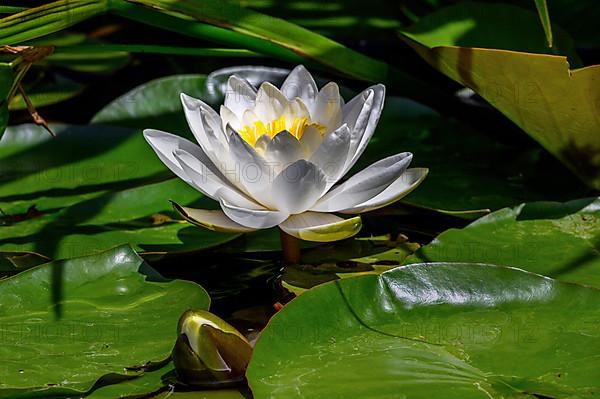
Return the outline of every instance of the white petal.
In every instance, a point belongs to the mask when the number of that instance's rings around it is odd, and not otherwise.
[[[255,104],[253,110],[258,119],[266,123],[278,119],[283,115],[284,111],[288,105],[288,101],[279,90],[275,86],[268,82],[264,82],[260,87],[256,96]]]
[[[309,159],[321,144],[323,140],[323,137],[315,127],[309,126],[305,130],[300,140],[300,142],[305,158]]]
[[[310,241],[327,242],[336,241],[351,237],[359,232],[362,225],[360,217],[356,217],[349,219],[343,219],[337,216],[327,213],[306,212],[301,214],[291,216],[279,226],[284,232],[300,239]]]
[[[241,118],[240,118],[228,108],[223,105],[220,108],[220,116],[222,123],[222,127],[225,132],[228,124],[232,126],[236,130],[242,128]]]
[[[280,211],[247,209],[230,204],[221,199],[220,204],[222,209],[228,217],[237,223],[250,228],[257,229],[261,229],[273,227],[284,221],[289,215]]]
[[[256,97],[256,89],[246,80],[237,76],[233,75],[228,78],[227,91],[225,96],[224,105],[240,118],[245,109],[253,108]]]
[[[230,181],[235,177],[235,184],[243,189],[249,196],[268,208],[272,208],[272,203],[270,200],[271,183],[274,178],[273,170],[257,152],[247,143],[231,128],[228,132],[230,136],[229,141],[231,158],[226,165],[226,171],[221,170],[227,176]]]
[[[243,233],[250,232],[255,230],[236,223],[226,216],[222,210],[208,210],[185,207],[179,205],[173,202],[174,209],[186,220],[193,224],[216,232],[233,233]]]
[[[272,188],[271,197],[275,208],[288,214],[301,213],[311,207],[321,196],[324,191],[326,184],[326,177],[318,166],[305,160],[299,160],[288,166],[276,177]]]
[[[350,130],[346,124],[325,136],[321,144],[311,157],[310,162],[315,163],[325,174],[327,181],[327,189],[338,181],[345,165],[346,159],[348,158],[350,142]]]
[[[401,153],[376,162],[333,189],[319,200],[311,210],[322,212],[336,212],[343,209],[347,209],[366,201],[376,196],[383,191],[403,173],[405,172],[412,159],[412,154],[408,153]]]
[[[296,118],[310,118],[310,113],[307,107],[304,103],[300,98],[296,98],[288,102],[283,112],[283,115],[285,119],[287,126],[289,126],[293,123]]]
[[[274,175],[278,175],[285,167],[302,158],[303,154],[302,148],[300,142],[288,132],[285,131],[278,134],[267,143],[264,155],[265,160],[272,166],[275,168]]]
[[[281,87],[281,91],[286,98],[292,100],[297,97],[303,100],[306,105],[313,103],[316,97],[318,90],[317,86],[312,76],[303,65],[299,65],[293,69],[284,82]]]
[[[213,109],[202,101],[186,95],[187,94],[181,93],[181,100],[184,110],[186,118],[194,136],[207,155],[216,163],[218,158],[223,154],[226,148],[227,141],[222,128],[220,117]]]
[[[397,179],[378,195],[364,202],[347,209],[341,210],[340,213],[355,214],[366,212],[384,207],[393,203],[401,199],[413,191],[418,186],[419,186],[428,174],[428,168],[413,168],[408,170]]]
[[[330,82],[323,87],[319,92],[314,103],[310,107],[311,119],[327,127],[328,131],[337,128],[342,123],[342,116],[341,99],[338,86],[335,82]]]
[[[269,135],[265,134],[264,134],[258,138],[254,146],[255,149],[257,153],[264,156],[264,154],[267,149],[268,144],[270,143],[272,139]]]
[[[154,150],[162,162],[181,179],[191,185],[191,178],[185,172],[173,154],[175,150],[182,149],[189,153],[200,161],[206,168],[214,173],[218,173],[214,165],[209,158],[199,146],[193,143],[188,140],[176,135],[152,129],[146,129],[143,133],[146,140]]]
[[[385,86],[378,84],[367,89],[355,97],[343,107],[343,123],[347,123],[351,128],[352,135],[350,149],[350,156],[346,163],[342,176],[349,171],[363,153],[373,134],[379,120],[384,103],[385,97]]]
[[[220,173],[214,174],[209,170],[196,158],[184,150],[175,150],[174,155],[185,172],[192,180],[191,184],[200,191],[211,198],[217,200],[222,198],[231,203],[237,206],[256,209],[262,208],[259,205],[249,198],[236,187],[226,180]]]

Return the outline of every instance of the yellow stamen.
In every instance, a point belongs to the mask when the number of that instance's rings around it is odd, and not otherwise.
[[[271,138],[286,130],[299,141],[308,127],[314,127],[321,135],[325,134],[326,127],[318,123],[313,123],[307,117],[299,118],[294,118],[291,124],[287,124],[283,115],[278,119],[272,120],[271,122],[266,124],[261,121],[256,121],[252,124],[255,126],[249,125],[243,126],[238,132],[242,138],[251,145],[254,146],[259,137],[266,134]]]

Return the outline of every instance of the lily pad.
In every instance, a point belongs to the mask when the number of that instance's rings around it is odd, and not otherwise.
[[[138,86],[114,100],[98,112],[91,120],[91,124],[109,124],[143,129],[148,128],[163,130],[178,134],[191,136],[188,128],[180,101],[180,94],[184,93],[194,97],[202,99],[212,105],[216,105],[208,95],[205,87],[206,75],[177,75],[154,80]]]
[[[54,212],[43,213],[32,218],[4,225],[0,231],[0,251],[33,252],[55,259],[80,256],[98,252],[119,244],[130,243],[138,251],[145,254],[163,255],[169,253],[187,252],[210,248],[227,242],[240,235],[234,234],[219,234],[192,226],[179,218],[172,209],[168,200],[174,198],[206,208],[218,206],[215,202],[204,197],[180,179],[170,179],[163,182],[145,185],[120,191],[109,192]]]
[[[112,190],[136,186],[144,183],[167,178],[173,176],[148,146],[140,131],[110,126],[81,126],[55,125],[51,126],[57,137],[53,138],[42,127],[30,124],[9,127],[0,141],[0,166],[1,170],[0,207],[6,214],[16,214],[26,212],[33,204],[41,211],[67,206]]]
[[[523,23],[522,13],[509,11],[515,7],[504,5],[480,5],[476,8],[467,4],[442,9],[403,32],[409,43],[429,64],[457,82],[472,89],[526,132],[591,187],[600,190],[600,137],[597,133],[600,129],[599,107],[600,101],[600,90],[595,82],[599,79],[600,69],[598,65],[577,69],[570,69],[570,64],[578,65],[577,58],[569,49],[569,44],[560,45],[560,31],[553,27],[555,48],[563,49],[555,53],[568,56],[541,54],[549,51],[548,47],[544,47],[544,34],[538,22]],[[537,36],[530,32],[534,26],[540,31]],[[487,12],[476,12],[478,8]]]
[[[176,327],[179,316],[189,308],[209,308],[209,296],[200,286],[188,281],[163,279],[153,270],[128,246],[121,246],[97,255],[49,263],[30,269],[10,278],[0,281],[0,294],[4,299],[0,309],[0,321],[3,327],[3,344],[0,350],[3,361],[0,367],[0,397],[9,398],[60,395],[79,396],[91,390],[97,382],[101,385],[138,376],[147,368],[167,361],[176,338]]]
[[[407,263],[448,261],[453,262],[479,262],[518,267],[530,271],[546,275],[563,281],[579,283],[600,288],[600,199],[591,198],[563,203],[543,202],[522,204],[516,207],[502,209],[480,219],[460,230],[452,229],[441,234],[431,243],[418,250],[415,254],[407,259]]]
[[[0,232],[0,251],[33,252],[55,259],[92,254],[119,244],[130,243],[140,252],[164,254],[174,252],[186,252],[209,248],[229,241],[238,235],[219,234],[193,227],[180,219],[172,209],[169,199],[178,200],[181,204],[213,208],[216,204],[179,179],[174,177],[156,156],[138,131],[117,127],[96,125],[87,127],[57,126],[57,138],[53,139],[40,127],[29,125],[10,127],[0,142],[0,147],[3,184],[0,188],[0,207],[4,213],[1,219],[3,226]]]
[[[382,274],[340,280],[314,288],[291,302],[273,317],[259,339],[247,375],[252,391],[256,397],[349,397],[372,398],[392,397],[425,398],[438,397],[463,399],[478,398],[596,397],[600,371],[598,364],[600,335],[597,323],[600,313],[600,291],[572,284],[564,283],[516,269],[491,265],[438,263],[412,265],[397,268]]]

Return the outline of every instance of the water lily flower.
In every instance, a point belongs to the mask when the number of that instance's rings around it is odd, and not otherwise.
[[[227,93],[219,114],[203,101],[181,94],[181,99],[188,123],[199,145],[178,136],[152,129],[144,130],[144,136],[161,160],[179,177],[205,195],[219,202],[221,210],[193,209],[175,205],[176,209],[190,222],[218,232],[246,232],[278,226],[287,234],[305,240],[327,242],[351,237],[361,229],[360,215],[345,219],[333,213],[354,215],[386,206],[404,197],[422,182],[428,171],[424,168],[408,169],[413,154],[404,152],[382,159],[340,183],[364,151],[375,131],[384,104],[385,86],[378,84],[370,87],[346,103],[340,95],[338,84],[331,82],[319,89],[310,73],[302,66],[298,66],[287,76],[280,89],[266,81],[257,89],[246,80],[234,75],[229,78]]]

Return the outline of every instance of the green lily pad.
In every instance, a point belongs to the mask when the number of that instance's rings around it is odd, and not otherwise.
[[[179,316],[189,308],[209,308],[209,296],[200,286],[188,281],[163,279],[153,270],[128,246],[121,246],[97,255],[49,263],[30,269],[10,278],[0,281],[0,294],[4,300],[0,308],[0,321],[2,325],[3,344],[0,350],[3,361],[0,365],[0,397],[9,398],[60,395],[79,396],[91,390],[95,384],[108,384],[140,375],[144,369],[167,361],[176,338],[176,327]]]
[[[564,283],[516,269],[491,265],[438,263],[412,265],[397,268],[382,274],[340,280],[314,288],[291,302],[273,317],[259,339],[247,373],[250,386],[256,397],[345,397],[378,398],[387,397],[469,399],[477,398],[594,397],[598,394],[600,333],[597,322],[600,316],[600,291],[572,284]]]
[[[0,208],[7,214],[16,214],[25,212],[34,204],[38,210],[43,211],[67,206],[112,190],[137,186],[141,184],[167,178],[172,176],[145,141],[140,131],[110,126],[81,126],[55,125],[51,126],[57,137],[53,138],[42,127],[31,124],[8,127],[0,142],[0,165],[1,169]]]
[[[0,192],[0,208],[5,213],[0,219],[3,225],[0,231],[0,251],[21,252],[34,252],[53,259],[86,255],[128,242],[141,252],[159,254],[206,249],[229,241],[238,235],[218,234],[194,227],[183,221],[172,209],[169,199],[198,207],[215,207],[217,203],[208,199],[171,173],[157,157],[143,138],[141,132],[118,127],[97,125],[84,127],[60,126],[56,128],[57,138],[53,139],[41,128],[30,124],[9,128],[0,142],[2,174]]]
[[[480,219],[460,230],[452,229],[441,234],[431,243],[423,247],[405,261],[409,263],[448,261],[453,262],[478,262],[517,267],[564,281],[584,284],[600,288],[600,199],[591,198],[563,203],[543,202],[522,204],[516,207],[502,209]]]
[[[163,130],[173,133],[190,136],[188,127],[180,101],[180,94],[184,93],[194,97],[199,98],[212,105],[216,105],[216,97],[221,98],[225,93],[215,93],[208,95],[205,87],[206,75],[176,75],[150,81],[135,88],[117,98],[102,109],[92,118],[91,123],[96,124],[109,124],[143,129],[148,128]]]
[[[65,258],[95,253],[119,244],[130,243],[138,252],[159,255],[170,253],[188,252],[210,248],[227,242],[239,236],[238,234],[219,234],[193,226],[181,219],[172,209],[168,200],[173,197],[198,207],[210,208],[218,206],[215,202],[203,196],[180,179],[170,179],[163,182],[145,185],[120,191],[108,192],[55,212],[45,213],[35,217],[5,225],[0,231],[0,251],[32,252],[52,258]]]

